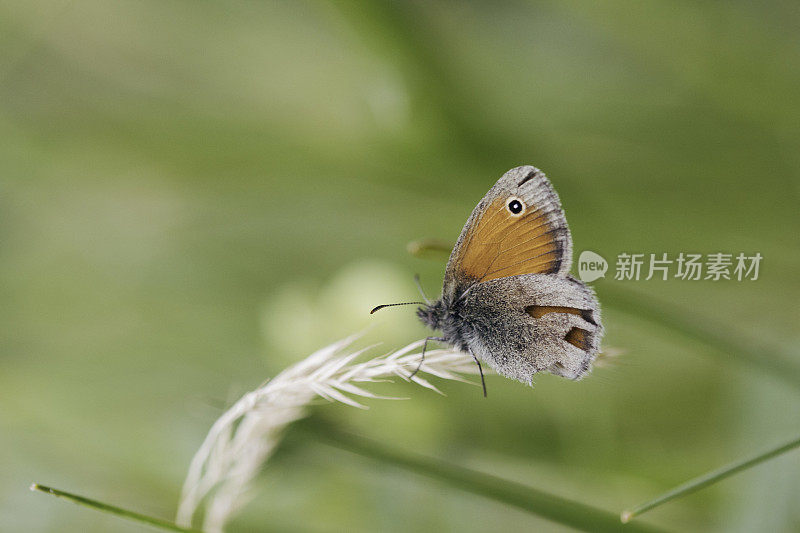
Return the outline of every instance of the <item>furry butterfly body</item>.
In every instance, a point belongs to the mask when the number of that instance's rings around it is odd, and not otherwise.
[[[592,290],[569,274],[572,250],[571,237],[559,199],[545,175],[535,167],[523,166],[507,171],[476,206],[464,227],[448,261],[441,299],[419,308],[416,313],[427,326],[442,332],[441,340],[487,363],[499,374],[531,385],[534,374],[544,371],[571,379],[580,379],[588,372],[599,348],[603,330],[598,302]]]

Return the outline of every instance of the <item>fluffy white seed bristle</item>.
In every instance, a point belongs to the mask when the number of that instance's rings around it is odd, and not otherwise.
[[[418,374],[411,376],[419,363],[422,340],[394,352],[362,362],[355,361],[365,350],[342,354],[358,337],[352,336],[321,349],[282,372],[259,388],[246,394],[215,422],[191,463],[183,488],[176,523],[189,527],[200,504],[206,505],[202,529],[210,533],[221,532],[228,521],[249,499],[251,482],[276,447],[286,426],[304,416],[307,405],[318,397],[360,408],[367,407],[353,398],[396,399],[374,394],[355,383],[375,382],[396,376],[437,392],[437,388],[421,376],[422,372],[443,379],[466,381],[462,375],[478,373],[470,355],[450,350],[426,350],[425,360]]]

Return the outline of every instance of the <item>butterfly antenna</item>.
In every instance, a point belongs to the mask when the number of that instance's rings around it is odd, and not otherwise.
[[[416,285],[421,295],[427,304],[430,305],[430,301],[428,297],[427,297],[421,284],[420,278],[419,274],[415,274],[414,279]]]
[[[370,314],[373,314],[379,310],[387,307],[407,305],[422,305],[424,306],[429,305],[424,302],[413,301],[415,302],[407,302],[387,304],[379,305],[373,308],[370,312]]]

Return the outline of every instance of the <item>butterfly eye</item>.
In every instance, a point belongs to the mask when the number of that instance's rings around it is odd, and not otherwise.
[[[523,212],[525,208],[525,206],[522,201],[517,198],[510,198],[507,204],[507,208],[512,215],[517,215]]]

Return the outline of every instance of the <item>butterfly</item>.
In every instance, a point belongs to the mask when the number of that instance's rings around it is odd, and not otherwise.
[[[587,374],[599,349],[603,331],[599,304],[592,289],[570,275],[572,256],[572,240],[565,216],[558,196],[544,173],[533,166],[520,166],[505,173],[480,201],[469,217],[451,253],[446,269],[441,297],[433,302],[408,302],[421,305],[416,313],[425,325],[442,334],[426,338],[417,372],[421,367],[428,341],[444,342],[461,351],[471,354],[479,369],[485,396],[486,390],[480,361],[484,361],[499,374],[531,385],[534,374],[546,372],[577,381]],[[372,312],[381,308],[404,303],[378,306]]]

